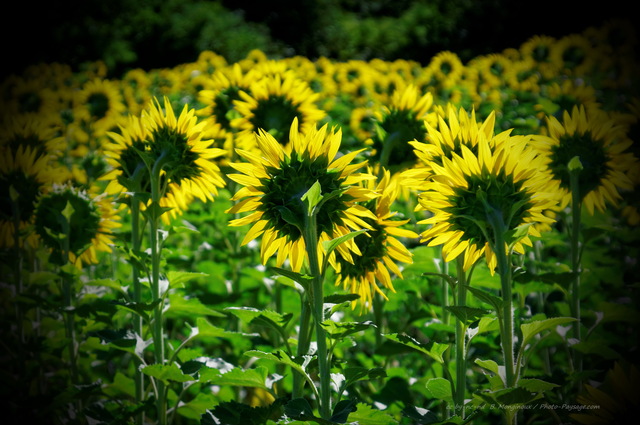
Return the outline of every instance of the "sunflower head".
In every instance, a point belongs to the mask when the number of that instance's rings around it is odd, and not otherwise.
[[[303,197],[315,185],[319,186],[323,201],[322,206],[315,213],[319,240],[328,240],[368,226],[361,217],[373,217],[371,213],[355,203],[375,197],[371,190],[353,185],[374,176],[355,172],[365,164],[351,164],[359,150],[338,157],[342,132],[328,129],[326,124],[319,129],[314,128],[305,134],[299,132],[297,119],[293,120],[289,136],[291,150],[287,150],[273,136],[265,131],[260,131],[256,137],[260,153],[238,149],[238,155],[248,162],[229,164],[241,174],[229,174],[229,178],[244,186],[234,195],[233,200],[241,201],[227,211],[233,214],[251,212],[248,216],[230,221],[231,226],[252,225],[243,242],[245,244],[257,237],[262,236],[261,254],[263,263],[278,250],[277,264],[281,265],[288,258],[294,270],[299,271],[306,255],[303,237],[308,206]],[[352,242],[343,244],[351,250],[357,250]],[[338,250],[350,258],[349,250],[343,248]]]
[[[465,143],[461,144],[460,154],[453,152],[450,157],[444,157],[442,165],[432,164],[432,174],[424,184],[424,191],[419,194],[419,208],[431,212],[432,216],[419,223],[433,225],[421,234],[422,240],[428,242],[429,246],[443,245],[444,260],[449,261],[463,254],[465,271],[469,268],[485,254],[491,272],[495,270],[496,260],[494,252],[496,241],[495,231],[500,231],[512,250],[520,253],[524,252],[523,244],[531,245],[530,236],[539,236],[539,228],[553,221],[543,213],[554,206],[557,201],[556,189],[547,174],[545,159],[527,145],[528,138],[521,136],[497,137],[482,132],[478,132],[476,154]]]
[[[390,105],[376,115],[376,131],[372,140],[373,154],[372,158],[382,166],[394,172],[413,165],[417,160],[409,143],[411,140],[425,141],[427,133],[425,122],[429,120],[429,110],[433,104],[433,97],[431,93],[421,94],[415,86],[410,85],[395,91],[391,99]]]
[[[106,192],[112,194],[118,194],[123,192],[134,193],[150,193],[150,185],[149,170],[142,156],[148,148],[148,135],[139,117],[131,115],[124,124],[120,126],[120,131],[107,133],[111,141],[104,144],[104,150],[110,170],[99,179],[108,181]]]
[[[15,221],[16,217],[23,230],[31,221],[38,197],[47,190],[50,185],[61,182],[65,179],[66,174],[63,169],[51,166],[47,155],[38,155],[36,150],[27,147],[19,146],[15,152],[7,147],[0,148],[0,198],[2,202],[0,209],[0,246],[12,246],[14,242]]]
[[[195,114],[195,110],[190,108],[185,104],[180,115],[176,117],[169,99],[165,97],[163,109],[156,98],[146,113],[141,116],[149,145],[144,154],[145,160],[151,170],[160,170],[169,190],[176,196],[183,199],[196,197],[204,201],[213,200],[213,196],[218,194],[218,187],[223,187],[225,183],[221,176],[219,168],[213,159],[223,155],[225,151],[210,146],[214,141],[204,139],[207,122],[203,121],[198,123]]]
[[[52,190],[40,197],[35,212],[35,230],[45,246],[51,250],[50,262],[62,265],[68,262],[80,266],[84,263],[98,263],[97,252],[111,252],[110,245],[112,241],[111,229],[119,226],[117,214],[118,210],[107,197],[96,195],[96,190],[82,190],[66,183],[65,185],[55,185]]]
[[[248,92],[243,91],[239,93],[241,99],[234,102],[238,117],[231,121],[231,126],[238,129],[237,145],[250,150],[255,147],[255,133],[261,130],[272,134],[277,141],[288,148],[289,142],[289,130],[294,119],[296,119],[301,131],[305,132],[325,117],[326,113],[316,105],[320,94],[314,92],[305,81],[290,73],[286,73],[283,75],[279,74],[262,76],[252,83]]]
[[[628,150],[633,143],[626,136],[627,126],[621,125],[605,112],[597,110],[587,110],[583,107],[575,106],[571,112],[565,111],[562,122],[552,116],[547,117],[546,135],[534,136],[533,140],[537,149],[547,157],[552,176],[559,185],[563,195],[562,206],[567,205],[571,198],[572,189],[569,162],[576,156],[580,162],[582,170],[578,174],[576,191],[590,214],[596,209],[603,211],[607,202],[616,206],[621,197],[619,193],[619,189],[632,190],[634,185],[628,175],[637,165],[637,158]]]
[[[363,311],[372,307],[373,297],[376,292],[386,299],[386,294],[382,291],[381,287],[393,292],[392,275],[402,278],[401,268],[395,262],[412,263],[412,254],[398,238],[416,238],[420,236],[413,231],[400,227],[409,222],[409,219],[395,219],[398,213],[392,210],[393,204],[399,195],[401,186],[401,174],[391,175],[388,170],[383,170],[382,177],[378,182],[371,180],[363,182],[380,196],[362,204],[376,217],[363,219],[369,224],[368,232],[355,236],[354,242],[361,254],[353,256],[352,262],[340,257],[336,260],[337,285],[341,285],[355,294],[359,295],[359,299],[351,304],[354,309],[358,303]]]

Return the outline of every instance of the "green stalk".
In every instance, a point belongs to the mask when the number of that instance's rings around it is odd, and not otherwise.
[[[571,258],[571,265],[574,276],[571,286],[571,314],[576,320],[573,324],[573,337],[579,341],[581,338],[580,319],[581,321],[580,300],[580,275],[581,271],[580,256],[580,237],[581,219],[582,201],[579,186],[579,174],[582,169],[579,159],[576,157],[570,161],[569,166],[570,182],[572,202],[571,210],[572,216],[572,220],[570,240]],[[582,369],[582,358],[580,353],[576,349],[574,356],[574,370],[579,373]]]
[[[310,300],[315,322],[318,364],[319,369],[320,387],[319,414],[322,418],[328,420],[331,416],[330,372],[329,368],[326,332],[322,325],[324,318],[324,298],[323,294],[324,274],[320,267],[318,260],[318,245],[317,222],[315,212],[310,212],[305,216],[304,237],[305,245],[309,259],[309,264],[311,275],[313,279],[309,294]]]
[[[504,226],[498,226],[498,228],[494,227],[495,241],[495,253],[497,261],[497,265],[501,283],[501,290],[503,302],[503,308],[501,334],[501,342],[505,364],[506,384],[507,388],[515,387],[517,381],[517,377],[515,373],[514,352],[513,342],[514,340],[514,320],[511,269],[510,263],[506,248],[506,244],[504,238]]]
[[[131,199],[131,244],[133,253],[138,253],[141,247],[140,232],[140,202],[135,195]],[[137,404],[143,402],[144,380],[144,376],[139,367],[142,362],[136,359],[135,364],[134,380],[135,384],[135,400]],[[134,301],[138,306],[142,301],[142,287],[139,278],[139,269],[134,265],[132,269],[133,295]],[[133,314],[133,325],[134,331],[139,337],[143,338],[143,320],[141,315]],[[141,425],[144,421],[144,413],[142,412],[136,416],[136,424]]]
[[[454,399],[454,407],[455,411],[461,418],[465,418],[465,410],[464,405],[466,386],[466,371],[467,367],[466,362],[466,324],[461,320],[457,320],[455,333],[456,343],[456,383]],[[466,274],[464,270],[464,257],[459,255],[456,260],[457,268],[457,298],[456,302],[457,306],[462,307],[466,306],[466,297],[467,293],[466,286]]]
[[[16,295],[21,296],[23,292],[23,276],[22,272],[23,264],[23,260],[22,249],[20,245],[20,211],[18,199],[19,195],[12,185],[10,189],[12,215],[13,217],[14,239],[14,245],[16,256],[14,264],[14,269],[16,289]],[[22,355],[23,346],[25,342],[24,327],[24,320],[23,311],[20,303],[16,302],[15,307],[18,335],[19,352]]]
[[[162,295],[160,291],[160,271],[161,249],[158,235],[160,214],[158,209],[161,195],[160,192],[160,171],[162,168],[162,158],[159,158],[153,168],[151,175],[151,195],[152,203],[150,217],[149,221],[150,225],[151,271],[151,279],[152,301],[157,303],[153,311],[153,325],[152,330],[154,346],[154,359],[157,364],[164,365],[164,342],[163,303],[161,299]],[[166,425],[167,421],[166,388],[162,380],[158,380],[156,395],[158,422],[159,425]]]
[[[297,352],[298,357],[308,354],[310,343],[311,330],[310,328],[311,310],[308,302],[304,296],[300,297],[301,306]],[[297,372],[295,372],[293,376],[293,383],[292,398],[299,398],[303,397],[303,390],[305,379],[302,375]]]

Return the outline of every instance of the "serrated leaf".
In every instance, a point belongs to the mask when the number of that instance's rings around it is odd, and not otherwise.
[[[356,401],[354,400],[342,400],[338,402],[334,408],[331,418],[330,417],[331,422],[338,423],[345,423],[347,420],[349,415],[357,410]]]
[[[271,353],[269,353],[257,350],[249,350],[243,354],[248,357],[255,357],[260,359],[264,359],[274,361],[278,363],[286,365],[290,367],[300,373],[305,379],[313,384],[313,382],[310,377],[306,372],[306,366],[310,358],[305,359],[308,360],[301,364],[297,362],[290,356],[282,350],[277,350]]]
[[[214,407],[219,401],[215,394],[204,392],[198,392],[194,398],[180,405],[177,409],[178,414],[184,417],[195,421],[199,420],[206,411]]]
[[[466,324],[477,320],[487,314],[488,310],[466,306],[448,306],[444,308],[453,314],[457,319]]]
[[[272,270],[276,273],[283,276],[288,278],[300,284],[304,288],[308,288],[311,284],[313,280],[312,276],[295,272],[285,269],[277,267],[270,267],[270,270]]]
[[[427,343],[422,343],[411,337],[405,334],[399,334],[390,334],[384,335],[386,338],[417,350],[427,355],[441,364],[444,364],[443,353],[449,348],[449,344],[441,344],[432,341]]]
[[[527,345],[533,337],[539,333],[544,331],[567,323],[576,321],[576,318],[566,317],[559,317],[557,318],[551,318],[547,319],[524,324],[521,325],[522,336],[523,340],[522,345],[523,347]]]
[[[124,293],[125,291],[122,286],[122,285],[119,281],[112,279],[98,279],[94,280],[91,280],[83,283],[84,285],[91,286],[104,287],[109,288],[121,293]]]
[[[222,386],[226,385],[230,386],[249,387],[260,388],[265,390],[269,390],[269,388],[266,384],[268,373],[268,368],[261,366],[259,366],[253,369],[242,369],[237,367],[229,371],[212,378],[209,381],[210,384]]]
[[[185,297],[184,295],[177,293],[169,293],[169,307],[166,311],[166,317],[185,317],[190,318],[194,316],[204,316],[224,318],[227,316],[210,308],[205,305],[196,297]]]
[[[503,300],[500,298],[494,295],[480,289],[471,286],[467,286],[467,290],[479,300],[493,307],[494,310],[499,313],[501,312],[503,304]]]
[[[321,323],[323,328],[327,331],[329,337],[335,339],[342,339],[348,336],[368,329],[376,326],[372,321],[360,322],[336,322],[331,320],[327,320]]]
[[[202,416],[200,420],[200,425],[262,425],[270,423],[269,419],[273,417],[282,415],[282,407],[285,402],[283,398],[278,398],[271,405],[254,407],[241,403],[235,401],[221,402],[211,410],[207,410]]]
[[[181,369],[176,364],[169,365],[153,364],[142,368],[141,371],[146,375],[159,379],[167,385],[168,385],[172,382],[186,382],[193,381],[196,379],[189,375],[183,373]]]
[[[223,310],[237,316],[243,323],[269,327],[279,332],[283,332],[293,316],[291,313],[283,314],[270,310],[261,310],[251,307],[228,307]]]
[[[539,392],[544,392],[560,386],[558,384],[550,383],[539,379],[527,378],[522,378],[518,380],[517,386],[523,388],[532,393]]]
[[[354,412],[350,413],[347,422],[350,423],[354,423],[370,425],[397,425],[398,423],[393,417],[382,411],[374,408],[366,403],[358,403]]]
[[[444,378],[433,378],[426,381],[425,388],[430,395],[434,398],[439,400],[448,401],[448,402],[452,401],[452,395],[451,382]]]

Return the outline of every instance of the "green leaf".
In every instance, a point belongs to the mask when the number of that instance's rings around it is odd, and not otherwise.
[[[445,401],[450,402],[452,401],[452,395],[451,382],[444,378],[432,378],[425,383],[425,387],[428,393],[432,397],[436,399]]]
[[[87,286],[103,287],[111,289],[121,293],[125,293],[125,290],[120,282],[116,280],[112,279],[108,279],[100,279],[92,280],[82,283]]]
[[[71,204],[68,200],[65,206],[65,207],[62,211],[62,216],[66,219],[67,223],[71,223],[71,218],[75,211],[75,210]]]
[[[534,223],[526,223],[519,226],[514,229],[507,231],[505,235],[505,239],[510,251],[516,243],[529,234],[529,227]]]
[[[316,181],[306,193],[302,195],[301,200],[307,204],[308,214],[310,216],[313,214],[315,207],[319,204],[322,199],[322,189],[319,181]]]
[[[174,288],[180,287],[184,287],[184,283],[197,278],[207,277],[208,274],[200,272],[196,272],[174,271],[167,271],[166,275],[171,287]]]
[[[411,337],[405,334],[390,334],[384,335],[386,338],[417,350],[427,355],[441,364],[444,364],[444,360],[442,356],[449,347],[449,344],[441,344],[434,342],[422,343]]]
[[[421,276],[433,276],[438,277],[447,281],[450,287],[454,289],[457,284],[457,278],[454,277],[450,275],[443,273],[428,272],[424,272]]]
[[[439,424],[440,420],[439,416],[427,409],[420,407],[410,405],[405,407],[402,411],[403,416],[409,418],[412,422],[410,423],[418,425]],[[457,422],[452,422],[450,423],[454,424]],[[454,418],[449,418],[452,420]]]
[[[330,320],[326,320],[321,324],[327,332],[329,337],[333,339],[342,339],[349,335],[363,331],[376,326],[372,321],[360,322],[337,322]]]
[[[278,398],[270,405],[266,406],[254,407],[241,403],[235,401],[221,402],[211,410],[207,410],[202,416],[200,420],[200,425],[262,425],[269,424],[272,417],[278,417],[282,415],[282,407],[285,402],[284,398]]]
[[[490,305],[498,314],[501,314],[503,303],[502,299],[494,295],[480,289],[471,286],[467,286],[468,291],[480,301]]]
[[[179,293],[169,293],[169,307],[166,311],[166,317],[181,317],[190,318],[196,316],[204,316],[224,318],[227,316],[204,305],[198,298],[192,297],[187,297]]]
[[[326,257],[328,257],[330,253],[334,251],[339,245],[359,235],[367,232],[366,228],[360,230],[351,232],[345,235],[340,236],[329,241],[324,241],[323,244],[326,253]]]
[[[398,423],[393,417],[384,412],[374,408],[366,403],[358,403],[356,406],[356,410],[350,413],[347,422],[350,423],[354,423],[370,425],[397,425]]]
[[[282,334],[293,316],[293,313],[281,314],[271,310],[261,310],[251,307],[228,307],[223,310],[237,316],[243,323],[267,327],[276,330]]]
[[[112,382],[105,385],[102,390],[104,394],[110,397],[117,398],[124,394],[132,398],[135,396],[135,382],[130,378],[126,376],[120,372],[116,372]]]
[[[356,300],[361,297],[357,294],[350,293],[346,294],[332,294],[324,297],[324,304],[342,304],[351,302]]]
[[[530,392],[535,393],[540,393],[551,390],[555,388],[559,387],[559,385],[552,383],[547,382],[539,379],[526,378],[522,378],[518,380],[517,386],[525,389]]]
[[[310,377],[306,372],[306,367],[311,358],[305,355],[305,360],[303,363],[299,363],[282,350],[277,350],[272,353],[268,353],[257,350],[249,350],[243,354],[248,357],[254,357],[274,361],[288,366],[300,373],[305,379],[313,384],[313,382]]]
[[[477,308],[465,306],[448,306],[444,308],[450,312],[454,315],[463,323],[467,324],[471,322],[475,321],[487,314],[488,310]]]
[[[386,371],[382,368],[377,368],[379,367],[369,369],[364,367],[348,367],[343,372],[344,379],[341,383],[338,389],[338,394],[340,395],[351,385],[356,382],[368,379],[370,380],[387,377]]]
[[[338,402],[334,408],[331,418],[330,417],[331,422],[338,423],[345,423],[347,420],[349,415],[357,410],[356,401],[354,400],[342,400]]]
[[[286,416],[297,420],[306,421],[310,421],[319,423],[322,425],[330,425],[333,423],[317,417],[313,414],[313,410],[311,406],[307,400],[303,398],[297,398],[291,400],[285,405],[284,410]]]
[[[189,375],[183,373],[181,369],[176,364],[168,365],[154,364],[142,368],[141,371],[146,375],[159,379],[168,386],[172,382],[186,382],[193,381],[196,379]]]
[[[522,337],[523,338],[522,347],[525,347],[531,340],[537,334],[546,330],[552,328],[571,322],[576,321],[576,318],[566,317],[559,317],[557,318],[552,318],[534,322],[523,324],[521,325]]]
[[[180,405],[177,409],[178,414],[186,418],[196,421],[198,421],[207,410],[212,408],[219,402],[217,396],[211,393],[205,392],[198,392],[194,398]]]
[[[591,355],[596,355],[609,360],[619,359],[621,357],[620,353],[613,349],[609,347],[608,343],[601,340],[590,340],[586,341],[581,341],[575,344],[571,345],[571,348],[581,353]]]
[[[276,273],[283,276],[288,278],[300,284],[304,288],[308,288],[311,284],[313,280],[312,276],[295,272],[285,269],[277,267],[270,267],[270,270],[272,270]]]
[[[476,358],[475,363],[481,367],[495,374],[496,375],[500,375],[500,368],[498,364],[495,361],[491,360],[485,360],[477,359]]]
[[[103,344],[107,344],[114,348],[142,356],[144,349],[150,345],[151,341],[145,341],[135,333],[130,330],[124,329],[116,330],[108,329],[98,331],[89,333],[89,336],[94,336],[100,339]]]
[[[226,385],[230,386],[249,387],[260,388],[266,390],[271,389],[267,385],[268,368],[261,366],[259,366],[253,369],[242,369],[237,367],[227,372],[218,375],[209,379],[209,384],[222,386]]]

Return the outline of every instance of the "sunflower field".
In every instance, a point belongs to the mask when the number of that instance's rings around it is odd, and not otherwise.
[[[108,78],[104,62],[89,62],[79,70],[60,63],[40,64],[8,77],[1,85],[0,177],[1,393],[3,417],[43,424],[325,425],[462,424],[619,424],[638,412],[640,376],[637,365],[639,200],[638,135],[640,105],[636,35],[629,21],[614,20],[565,37],[533,36],[521,45],[463,62],[453,51],[441,51],[426,65],[408,61],[271,58],[258,49],[232,64],[214,51],[203,51],[195,62],[153,70],[132,69],[120,78]]]

